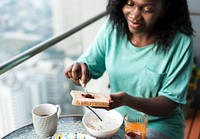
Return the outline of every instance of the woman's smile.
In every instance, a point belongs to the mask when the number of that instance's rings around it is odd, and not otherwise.
[[[134,21],[128,20],[128,24],[130,28],[137,29],[141,27],[142,25],[143,24],[137,21]]]
[[[144,23],[140,22],[142,21],[134,20],[130,18],[130,19],[127,20],[128,27],[130,32],[133,33],[137,33],[135,34],[143,32],[145,30],[145,26]]]

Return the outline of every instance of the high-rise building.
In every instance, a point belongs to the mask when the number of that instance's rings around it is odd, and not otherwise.
[[[81,4],[82,6],[82,1],[78,0],[52,0],[52,22],[54,35],[57,35],[64,32],[81,23],[82,13],[83,10]],[[65,53],[70,56],[71,55],[80,55],[80,53],[82,50],[82,43],[81,32],[79,32],[55,45],[59,46],[56,48],[59,49],[64,50]]]
[[[0,135],[3,134],[10,132],[10,131],[20,127],[21,126],[26,124],[31,121],[29,120],[31,119],[27,118],[31,116],[26,112],[30,110],[31,98],[29,92],[31,91],[27,88],[25,86],[24,88],[22,83],[18,81],[16,77],[14,76],[10,78],[9,78],[8,82],[1,82],[1,84],[0,107],[1,111],[0,116]]]
[[[62,33],[74,27],[91,18],[102,12],[104,12],[106,8],[106,4],[107,0],[89,0],[85,1],[75,0],[52,0],[52,18],[53,30],[55,35]],[[102,23],[105,20],[100,20],[100,22],[96,23],[93,24],[74,34],[73,35],[57,44],[59,46],[56,48],[63,50],[67,55],[68,56],[79,56],[88,46],[91,42],[92,40],[95,36]]]
[[[46,84],[47,91],[48,95],[48,102],[55,104],[61,104],[63,98],[64,86],[64,74],[63,70],[64,66],[62,62],[60,61],[55,62],[52,60],[41,60],[36,64],[37,68],[36,68],[39,73],[44,76]]]

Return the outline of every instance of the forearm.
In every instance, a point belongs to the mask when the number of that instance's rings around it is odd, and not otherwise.
[[[159,96],[154,98],[141,98],[128,95],[125,95],[126,99],[125,97],[124,105],[128,106],[135,109],[143,112],[149,115],[156,116],[164,116],[168,115],[174,111],[178,105],[178,104],[167,98],[163,96]]]

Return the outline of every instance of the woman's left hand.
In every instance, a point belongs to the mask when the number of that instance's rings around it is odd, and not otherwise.
[[[127,95],[128,97],[127,93],[123,92],[116,92],[118,93],[110,94],[110,97],[108,99],[110,103],[109,108],[105,108],[108,110],[116,108],[124,105],[125,100],[126,101],[125,97],[126,98]]]

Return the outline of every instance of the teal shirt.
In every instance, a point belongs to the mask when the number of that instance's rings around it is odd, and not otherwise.
[[[111,25],[107,21],[100,30],[95,39],[91,44],[89,48],[86,52],[82,54],[78,61],[87,63],[89,70],[92,75],[94,79],[101,77],[106,70],[108,72],[111,89],[111,93],[122,91],[134,96],[146,98],[150,98],[160,96],[164,96],[180,104],[186,104],[186,97],[187,87],[190,77],[191,70],[193,58],[193,53],[192,40],[191,36],[187,36],[181,33],[177,33],[171,46],[169,52],[165,54],[161,52],[156,53],[156,44],[152,44],[141,48],[135,47],[127,38],[127,36],[122,37],[118,37],[116,31],[111,29]],[[182,115],[182,111],[178,107],[171,115],[163,117],[149,116],[149,121],[148,128],[153,128],[159,131],[164,133],[172,139],[179,139],[183,138],[184,124],[184,118]],[[126,106],[123,106],[116,109],[123,115],[132,110],[132,109]]]

